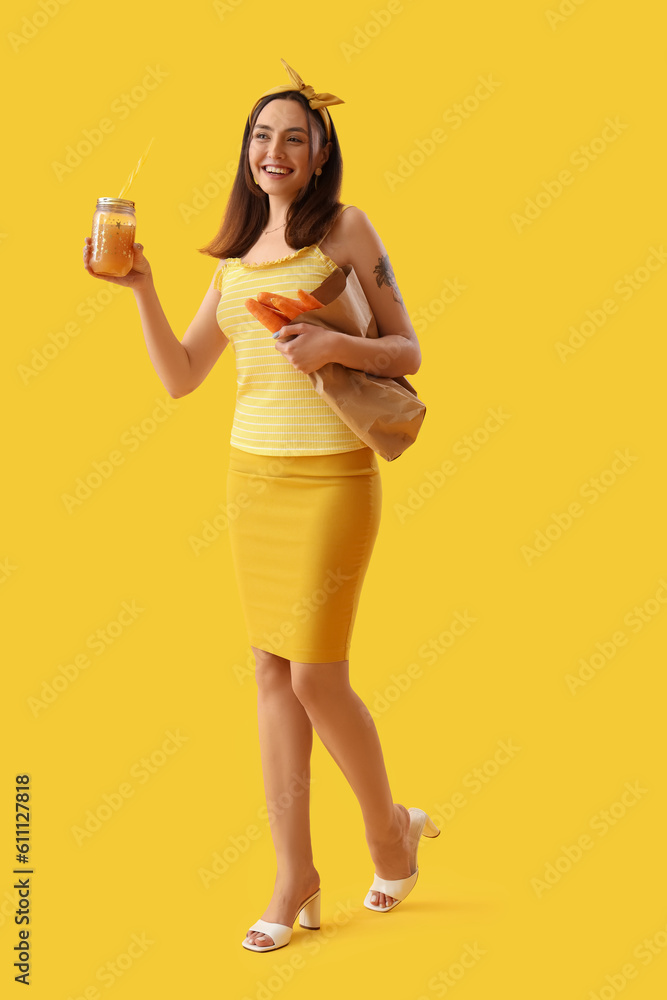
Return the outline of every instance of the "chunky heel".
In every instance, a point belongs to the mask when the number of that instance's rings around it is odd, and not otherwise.
[[[423,830],[422,835],[432,838],[439,836],[440,830],[430,818],[427,814],[425,821]]]
[[[293,927],[274,922],[269,922],[259,918],[249,930],[258,931],[272,938],[274,943],[270,945],[264,946],[253,944],[246,938],[242,943],[245,949],[260,952],[268,952],[286,946],[291,940]],[[320,905],[321,889],[318,890],[302,902],[297,912],[300,926],[306,929],[320,930]]]
[[[419,869],[417,863],[417,851],[419,840],[422,835],[433,838],[437,837],[441,831],[424,811],[412,806],[408,811],[410,816],[410,828],[412,843],[412,853],[411,862],[412,874],[406,878],[394,880],[383,879],[375,873],[373,882],[364,901],[364,907],[381,912],[388,912],[405,899],[413,889],[418,879]],[[382,906],[372,902],[373,895],[381,893],[391,897],[395,900],[390,906]]]
[[[309,929],[320,929],[320,915],[321,891],[319,888],[316,893],[310,900],[306,902],[301,911],[299,920],[300,926]]]

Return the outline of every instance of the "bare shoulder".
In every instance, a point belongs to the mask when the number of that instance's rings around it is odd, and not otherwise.
[[[347,264],[355,265],[354,254],[360,240],[367,243],[372,233],[378,239],[377,235],[368,217],[364,211],[355,205],[347,205],[341,210],[336,221],[325,238],[320,245],[322,250],[339,266]]]
[[[370,225],[370,221],[364,211],[357,206],[353,205],[346,205],[341,211],[329,235],[338,244],[343,245],[352,244],[357,237]]]
[[[355,223],[358,224],[367,218],[366,213],[356,205],[349,204],[344,206],[337,220],[343,225],[354,228]]]
[[[366,212],[356,206],[351,206],[340,214],[327,239],[327,249],[322,245],[324,251],[339,267],[348,264],[353,266],[369,298],[369,287],[376,289],[386,288],[394,301],[402,306],[403,301],[398,288],[395,275],[386,248]]]
[[[411,341],[415,348],[416,366],[410,371],[417,372],[421,359],[418,340],[405,306],[387,250],[366,212],[356,206],[351,206],[340,214],[334,226],[328,235],[326,250],[322,241],[323,251],[339,266],[352,265],[376,320],[379,336],[400,335]]]

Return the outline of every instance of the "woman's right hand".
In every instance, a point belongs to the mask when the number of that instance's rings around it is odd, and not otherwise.
[[[120,285],[137,289],[149,284],[152,280],[152,272],[149,263],[143,253],[143,244],[133,243],[133,265],[128,274],[122,277],[97,274],[90,266],[92,251],[92,237],[86,237],[83,252],[83,259],[85,268],[90,275],[97,278]]]

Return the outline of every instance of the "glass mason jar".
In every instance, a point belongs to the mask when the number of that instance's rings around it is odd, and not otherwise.
[[[136,229],[135,202],[130,200],[115,198],[98,198],[92,226],[92,253],[89,266],[96,274],[110,276],[122,277],[128,274],[133,264],[133,247]]]

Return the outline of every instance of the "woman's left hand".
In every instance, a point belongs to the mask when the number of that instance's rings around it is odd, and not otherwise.
[[[335,344],[340,335],[337,331],[328,330],[314,324],[304,322],[292,324],[283,328],[275,338],[276,349],[299,371],[308,374],[320,368],[325,364],[334,360]],[[288,339],[291,335],[295,335],[292,340]]]

